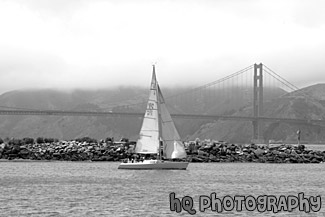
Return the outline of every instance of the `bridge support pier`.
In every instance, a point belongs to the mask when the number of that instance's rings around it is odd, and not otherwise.
[[[253,124],[253,142],[257,142],[262,140],[261,133],[260,125],[259,121],[259,117],[263,116],[263,67],[262,63],[258,64],[254,64],[254,79],[253,98],[253,112],[254,120],[252,124]]]

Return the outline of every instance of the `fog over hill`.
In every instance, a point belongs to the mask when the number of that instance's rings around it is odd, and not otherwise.
[[[6,109],[10,107],[34,109],[40,110],[45,109],[97,111],[121,111],[144,112],[149,90],[144,88],[130,87],[102,90],[89,90],[61,91],[48,89],[11,91],[0,95],[0,109]],[[88,136],[98,139],[103,139],[107,137],[136,139],[142,122],[141,118],[80,117],[76,116],[0,116],[0,138],[13,137],[17,138],[30,137],[52,137],[60,139],[74,139],[80,137]],[[166,89],[162,90],[171,113],[210,114],[219,114],[252,116],[252,89],[237,87],[220,90],[214,90],[191,93],[190,88]],[[282,117],[303,118],[324,119],[325,109],[325,84],[319,84],[304,88],[298,92],[287,94],[281,89],[264,88],[264,115],[271,117]],[[250,142],[252,135],[252,122],[228,121],[219,121],[175,119],[176,126],[184,140],[191,140],[195,138],[225,140],[231,142]],[[310,141],[325,140],[324,127],[307,125],[301,126],[271,123],[264,123],[263,138],[268,139],[290,141],[295,139],[295,132],[299,127],[302,131],[302,139]],[[310,96],[305,98],[300,95],[302,94]]]

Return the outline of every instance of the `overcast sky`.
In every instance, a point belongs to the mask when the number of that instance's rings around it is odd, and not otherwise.
[[[151,64],[156,63],[157,77],[161,86],[191,85],[198,86],[223,77],[255,63],[263,63],[294,84],[301,87],[314,83],[325,83],[325,1],[309,0],[244,0],[173,0],[128,0],[124,1],[94,0],[0,0],[0,93],[20,88],[106,88],[122,85],[134,85],[149,86],[151,75]]]

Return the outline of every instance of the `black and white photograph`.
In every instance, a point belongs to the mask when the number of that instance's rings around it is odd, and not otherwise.
[[[12,217],[149,216],[325,216],[325,1],[319,0],[0,0],[0,216]]]

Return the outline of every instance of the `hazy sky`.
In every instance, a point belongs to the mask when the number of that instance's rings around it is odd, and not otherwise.
[[[119,85],[140,85],[146,87],[150,84],[151,64],[156,63],[157,77],[161,86],[190,85],[198,86],[218,79],[253,64],[262,62],[279,74],[298,86],[304,86],[308,84],[325,82],[325,1],[319,0],[201,0],[128,0],[124,1],[94,0],[0,0],[0,93],[14,89],[29,88],[107,88]]]

